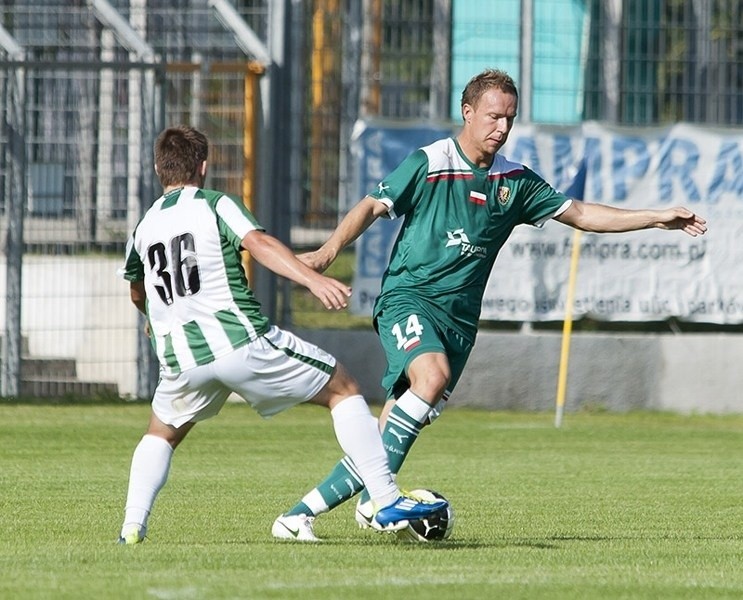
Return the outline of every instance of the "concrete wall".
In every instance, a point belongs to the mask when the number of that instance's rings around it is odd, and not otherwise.
[[[123,261],[121,257],[28,255],[24,259],[22,282],[22,333],[31,357],[46,359],[65,358],[76,359],[77,379],[85,381],[117,384],[120,395],[132,395],[136,394],[136,362],[137,312],[129,298],[129,284],[116,274]],[[6,265],[4,256],[0,256],[0,337],[4,334],[6,310],[5,305]]]
[[[740,363],[743,356],[743,335],[725,334],[672,334],[630,335],[577,333],[572,336],[565,410],[570,411],[588,407],[616,411],[647,409],[685,413],[743,413],[743,370]],[[521,334],[484,332],[480,334],[464,374],[451,399],[453,405],[497,409],[554,410],[562,335],[558,333]],[[384,358],[376,336],[371,332],[296,330],[300,334],[335,354],[360,381],[363,391],[370,399],[381,400],[383,395],[379,382],[384,369]]]

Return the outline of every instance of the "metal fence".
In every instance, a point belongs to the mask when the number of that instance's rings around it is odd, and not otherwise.
[[[562,124],[592,119],[622,125],[652,125],[685,121],[713,126],[743,125],[743,5],[736,0],[417,0],[345,2],[338,0],[313,0],[302,35],[295,36],[296,55],[306,63],[309,98],[295,118],[306,133],[303,149],[309,158],[299,204],[293,206],[295,222],[324,228],[336,221],[339,196],[344,207],[349,191],[345,164],[350,134],[356,118],[370,118],[459,121],[459,95],[468,78],[488,65],[507,69],[521,86],[520,121]],[[569,102],[569,109],[557,115],[551,107]]]
[[[109,63],[104,70],[100,64],[16,61],[0,63],[6,76],[2,92],[7,106],[15,108],[5,112],[3,135],[7,141],[2,168],[4,191],[0,217],[6,269],[5,322],[3,345],[3,386],[10,392],[44,396],[68,393],[116,393],[123,347],[121,335],[127,335],[126,323],[113,321],[99,331],[88,317],[96,312],[106,315],[110,289],[103,283],[116,272],[113,257],[122,252],[128,231],[134,226],[146,199],[156,197],[152,168],[152,138],[163,124],[161,101],[162,67],[135,63]],[[132,356],[148,357],[146,345],[130,335]],[[84,377],[86,371],[98,374],[89,382]],[[104,351],[94,338],[100,333]]]
[[[115,275],[126,237],[146,205],[159,193],[150,167],[152,143],[161,126],[187,122],[202,128],[213,142],[209,186],[241,194],[271,232],[298,248],[318,244],[337,221],[340,208],[357,200],[350,178],[349,141],[357,118],[457,121],[458,94],[468,77],[489,65],[508,69],[521,87],[521,120],[554,122],[544,108],[564,98],[574,118],[643,125],[687,121],[714,126],[743,124],[743,7],[735,0],[308,0],[8,0],[0,8],[0,192],[0,287],[0,320],[3,324],[2,394],[54,395],[91,392],[143,395],[152,380],[151,357],[123,284]],[[256,273],[269,313],[283,323],[310,306],[297,307],[293,288]]]
[[[156,374],[149,343],[141,333],[141,321],[127,301],[127,287],[117,276],[127,237],[145,208],[159,194],[152,166],[152,141],[165,124],[190,123],[202,128],[213,140],[211,185],[253,199],[256,177],[257,116],[260,112],[259,83],[263,69],[239,48],[233,30],[220,23],[223,13],[207,4],[132,2],[118,8],[107,2],[16,2],[0,10],[0,105],[3,117],[0,129],[0,242],[4,251],[0,259],[2,330],[2,395],[57,396],[68,394],[115,394],[146,396]],[[258,12],[244,8],[242,18],[253,18],[256,27],[266,29]],[[193,51],[203,43],[208,53]]]
[[[352,129],[358,118],[459,122],[458,109],[461,91],[468,78],[487,66],[506,68],[521,87],[518,123],[572,124],[590,119],[625,126],[665,125],[682,121],[714,127],[743,126],[743,4],[735,0],[427,0],[405,1],[366,0],[357,4],[330,0],[315,0],[311,35],[303,41],[305,55],[313,58],[308,69],[313,100],[297,118],[311,134],[306,137],[311,167],[292,221],[320,229],[334,225],[340,208],[351,206],[364,192],[355,188],[351,170],[346,163]],[[294,322],[306,325],[318,319],[309,302],[293,314]],[[562,114],[555,114],[554,106],[563,106]]]

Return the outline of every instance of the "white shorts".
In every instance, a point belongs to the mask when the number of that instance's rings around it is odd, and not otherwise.
[[[175,375],[162,374],[152,401],[153,412],[164,423],[177,427],[189,422],[202,421],[218,414],[231,392],[238,394],[263,417],[269,417],[286,409],[314,398],[328,382],[337,360],[329,353],[289,332],[272,326],[268,332],[257,340],[205,365],[198,366]]]

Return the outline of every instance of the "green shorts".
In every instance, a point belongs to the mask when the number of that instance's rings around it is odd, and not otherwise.
[[[459,333],[443,325],[434,308],[416,303],[395,302],[394,308],[386,307],[376,316],[375,325],[386,357],[387,365],[382,381],[388,399],[398,396],[409,387],[407,371],[412,360],[421,354],[432,352],[446,354],[451,372],[451,379],[447,392],[451,393],[456,385],[464,369],[473,345]]]

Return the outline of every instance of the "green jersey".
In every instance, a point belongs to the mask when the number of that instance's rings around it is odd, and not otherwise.
[[[479,168],[467,159],[455,139],[446,138],[415,151],[384,179],[370,195],[387,205],[389,218],[405,217],[392,250],[390,261],[382,279],[381,292],[373,308],[375,317],[387,306],[393,306],[400,297],[417,301],[453,329],[473,342],[476,334],[483,294],[497,254],[515,227],[520,224],[541,225],[567,208],[571,201],[528,168],[497,154],[490,168]]]
[[[172,191],[157,199],[138,224],[127,246],[126,261],[123,274],[128,281],[144,281],[147,300],[147,313],[153,346],[163,369],[172,374],[211,362],[256,339],[268,330],[269,324],[247,283],[240,256],[241,240],[249,231],[263,230],[241,201],[216,191],[187,186]]]

